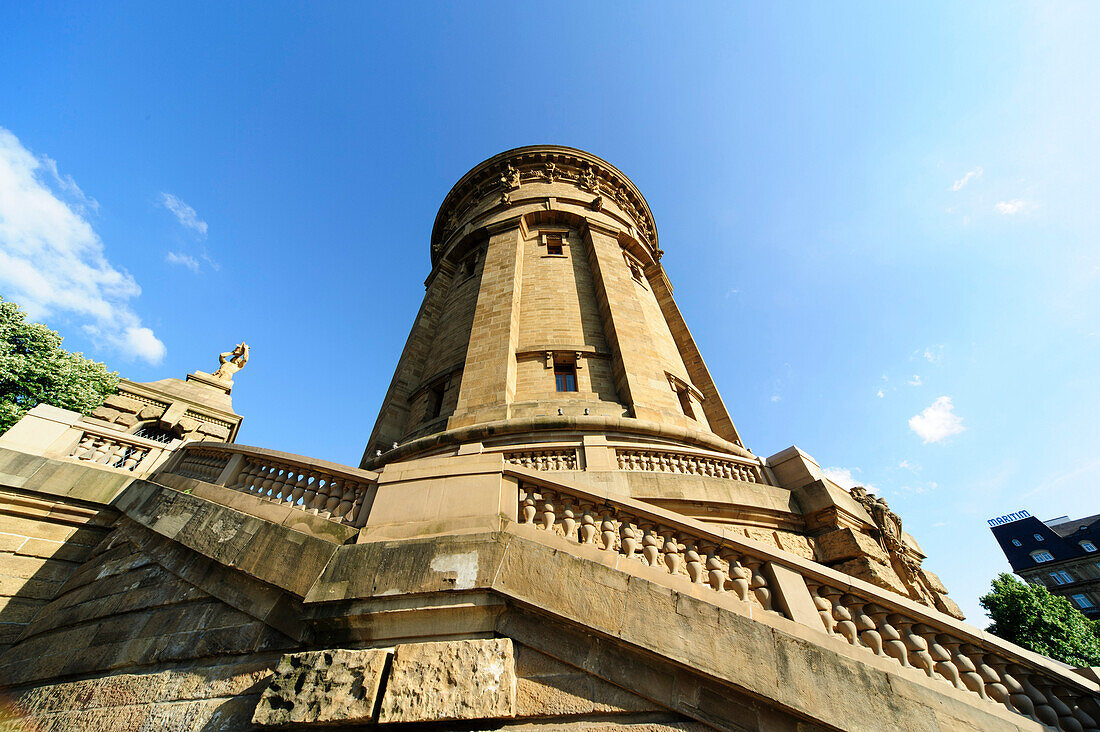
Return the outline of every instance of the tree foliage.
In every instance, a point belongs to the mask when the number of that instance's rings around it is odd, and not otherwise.
[[[1085,617],[1066,598],[1053,595],[1041,584],[1024,583],[1012,575],[1003,572],[993,581],[991,591],[980,598],[979,602],[994,622],[986,629],[997,636],[1038,653],[1075,666],[1100,666],[1100,624]]]
[[[29,410],[40,403],[87,413],[101,404],[106,396],[114,392],[118,382],[117,372],[109,372],[104,364],[87,359],[81,353],[72,353],[61,348],[62,338],[43,324],[27,322],[25,314],[18,305],[0,297],[0,434],[13,425]]]

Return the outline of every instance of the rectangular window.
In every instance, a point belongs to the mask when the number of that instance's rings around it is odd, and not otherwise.
[[[428,397],[426,417],[427,420],[435,419],[441,416],[444,397],[445,395],[445,389],[443,384],[439,383],[431,386],[428,391]]]
[[[1071,596],[1075,604],[1082,609],[1088,609],[1094,607],[1093,603],[1089,599],[1085,594],[1075,594]]]
[[[1050,574],[1050,576],[1057,585],[1062,585],[1072,583],[1074,578],[1066,571],[1058,571]]]
[[[547,234],[546,237],[547,255],[563,255],[563,237],[559,234]]]
[[[1089,552],[1093,552],[1097,551],[1096,546],[1091,541],[1085,540],[1080,542],[1080,545],[1084,551]]]
[[[1053,561],[1054,557],[1050,552],[1046,551],[1037,551],[1030,554],[1037,563],[1042,563],[1046,562]]]
[[[554,370],[556,391],[561,392],[577,392],[577,386],[576,367],[575,363],[554,360]]]

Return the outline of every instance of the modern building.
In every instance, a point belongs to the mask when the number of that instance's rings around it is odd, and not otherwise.
[[[1100,514],[1074,520],[1064,516],[1043,522],[1023,511],[1008,517],[1010,521],[990,520],[991,529],[1014,572],[1030,583],[1042,583],[1054,594],[1066,597],[1083,613],[1090,618],[1100,618]]]
[[[472,168],[445,197],[432,232],[426,293],[358,468],[241,445],[227,396],[248,348],[212,375],[128,390],[88,417],[40,406],[0,439],[0,690],[40,729],[329,729],[336,725],[405,729],[591,730],[595,732],[894,730],[1096,731],[1100,717],[1100,680],[1095,669],[1070,669],[967,625],[898,515],[880,497],[832,484],[810,456],[793,446],[765,459],[747,448],[674,299],[650,207],[628,177],[607,162],[572,147],[538,146],[507,151]],[[763,333],[739,326],[729,333],[750,356]]]

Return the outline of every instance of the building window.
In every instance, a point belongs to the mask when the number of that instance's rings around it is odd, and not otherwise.
[[[1013,545],[1017,547],[1021,547],[1022,545],[1021,541],[1017,539],[1012,539],[1011,541]]]
[[[633,279],[638,283],[644,285],[646,281],[644,271],[640,261],[624,250],[623,256]]]
[[[555,359],[554,364],[555,386],[557,392],[577,392],[576,363]]]
[[[1071,597],[1075,604],[1082,609],[1089,609],[1094,607],[1093,603],[1089,599],[1085,594],[1073,594]]]
[[[1069,573],[1065,571],[1050,572],[1050,576],[1057,585],[1062,585],[1072,583],[1073,579]]]
[[[1042,535],[1035,533],[1037,534],[1033,534],[1033,538],[1037,541],[1041,542],[1044,541],[1044,537]]]
[[[1036,563],[1042,563],[1047,562],[1055,560],[1054,559],[1053,555],[1048,551],[1038,551],[1030,553]]]
[[[466,257],[463,261],[460,270],[460,279],[466,279],[473,276],[475,272],[478,259],[479,253],[475,251]]]
[[[563,255],[563,238],[561,234],[547,234],[546,239],[547,255]]]
[[[681,407],[685,415],[686,416],[692,419],[696,419],[691,403],[690,396],[686,389],[679,389],[677,393]]]
[[[1092,541],[1086,540],[1079,542],[1082,549],[1087,552],[1094,552],[1098,550],[1095,545]]]

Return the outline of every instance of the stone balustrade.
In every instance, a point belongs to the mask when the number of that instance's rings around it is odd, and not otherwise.
[[[1074,672],[954,619],[817,564],[733,536],[729,531],[713,530],[681,520],[660,509],[647,510],[635,502],[601,497],[572,487],[531,484],[520,479],[517,520],[522,524],[662,570],[686,582],[708,586],[716,593],[732,593],[738,599],[822,631],[868,653],[923,674],[936,683],[944,683],[1064,732],[1085,732],[1098,729],[1100,699]],[[817,614],[788,610],[798,605],[796,593],[808,594]],[[797,585],[777,586],[777,572],[798,576]]]
[[[509,451],[504,453],[504,459],[507,463],[534,470],[578,470],[577,450],[573,448],[555,449],[541,449],[535,448],[518,451]]]
[[[85,432],[70,453],[69,457],[82,461],[133,472],[149,454],[150,448],[136,444],[122,435],[104,435]]]
[[[667,472],[732,479],[754,483],[764,483],[759,466],[746,461],[666,450],[616,448],[616,456],[618,467],[622,470]]]
[[[365,471],[297,456],[238,445],[211,445],[207,443],[188,445],[181,449],[179,457],[165,472],[201,480],[315,514],[334,521],[358,527],[365,523],[370,494],[376,484],[376,474]]]

